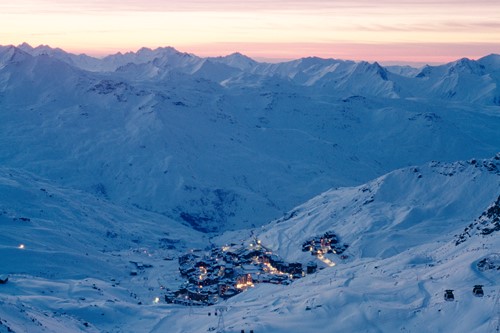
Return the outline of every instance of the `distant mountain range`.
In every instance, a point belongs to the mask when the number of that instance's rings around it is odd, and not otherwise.
[[[224,230],[263,224],[313,196],[334,186],[355,185],[400,167],[435,160],[453,161],[466,158],[492,156],[500,146],[498,107],[499,101],[500,55],[491,55],[476,61],[463,59],[441,66],[425,67],[419,71],[403,71],[370,63],[316,58],[306,58],[278,64],[259,63],[238,53],[224,57],[202,58],[170,48],[141,49],[135,53],[116,54],[101,59],[71,54],[45,46],[34,47],[23,45],[0,47],[0,158],[4,166],[23,169],[67,186],[88,191],[117,203],[130,205],[160,213],[204,231]]]
[[[315,87],[329,93],[333,90],[339,93],[350,94],[357,93],[361,95],[397,98],[435,98],[455,101],[478,102],[484,104],[500,105],[500,91],[497,86],[500,68],[500,56],[496,54],[489,55],[475,61],[465,58],[441,66],[426,66],[420,69],[405,69],[401,66],[390,66],[386,69],[377,63],[358,62],[311,57],[276,64],[260,63],[239,53],[235,53],[227,56],[203,58],[190,54],[180,52],[171,47],[158,48],[154,50],[142,48],[136,52],[119,53],[99,59],[83,55],[73,55],[58,48],[54,49],[44,45],[34,48],[25,43],[18,46],[2,47],[6,49],[22,51],[32,56],[46,55],[87,71],[96,72],[119,72],[128,78],[160,80],[173,71],[198,78],[202,78],[217,82],[223,85],[252,86],[273,77],[288,81],[299,86]]]

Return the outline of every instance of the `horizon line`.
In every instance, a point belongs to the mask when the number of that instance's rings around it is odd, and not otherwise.
[[[103,59],[107,57],[116,55],[135,54],[144,49],[152,51],[171,48],[177,52],[187,54],[201,58],[210,58],[225,57],[237,54],[247,57],[257,62],[266,63],[277,63],[288,62],[302,59],[311,58],[338,60],[346,61],[379,63],[385,66],[399,66],[422,67],[426,65],[431,65],[433,66],[445,64],[465,58],[472,60],[477,60],[490,55],[500,55],[499,53],[491,52],[478,56],[471,57],[467,56],[450,57],[446,60],[427,61],[394,59],[380,60],[373,59],[369,60],[354,56],[352,57],[325,57],[320,55],[312,54],[304,56],[294,57],[253,56],[241,51],[237,51],[221,52],[217,54],[212,50],[211,52],[195,52],[183,51],[179,48],[171,45],[157,46],[153,47],[149,46],[144,46],[132,48],[132,47],[125,50],[122,48],[116,49],[112,52],[94,51],[90,52],[71,48],[68,49],[43,43],[35,46],[27,42],[23,42],[17,45],[12,44],[0,45],[4,47],[12,46],[20,49],[24,45],[32,49],[43,48],[48,48],[54,50],[60,50],[66,53],[78,56],[83,55],[97,59]]]

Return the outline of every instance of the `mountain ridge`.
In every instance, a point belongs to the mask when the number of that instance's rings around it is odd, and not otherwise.
[[[141,79],[160,80],[166,73],[174,71],[217,82],[226,85],[230,82],[243,87],[262,83],[265,78],[277,76],[301,86],[310,86],[316,89],[339,90],[375,96],[383,95],[390,98],[436,98],[445,100],[472,101],[490,105],[500,105],[500,88],[498,88],[500,78],[499,55],[491,54],[476,60],[464,58],[442,65],[424,67],[416,76],[409,76],[397,71],[391,72],[376,62],[372,63],[310,57],[273,64],[259,63],[248,57],[238,53],[222,57],[198,57],[192,54],[181,52],[172,47],[160,47],[153,49],[143,47],[136,52],[118,53],[98,59],[83,55],[76,55],[42,45],[34,48],[24,43],[16,48],[35,56],[46,54],[82,69],[95,72],[113,72],[119,70],[125,75],[131,64],[138,66],[153,66],[147,71],[151,74]],[[366,77],[370,72],[376,75],[374,79],[381,81],[369,87],[366,83]],[[215,69],[207,71],[203,69],[212,62]],[[416,78],[420,79],[419,84],[409,82]],[[477,86],[472,95],[470,91],[472,86]],[[228,66],[216,68],[216,64]]]
[[[497,95],[499,74],[494,65],[495,55],[483,59],[486,74],[479,76],[462,65],[450,74],[448,70],[460,62],[422,70],[425,76],[408,77],[392,73],[377,63],[357,62],[312,57],[279,64],[253,63],[239,55],[227,58],[202,58],[179,52],[172,48],[146,49],[117,57],[121,59],[140,59],[107,63],[117,67],[114,72],[85,70],[48,53],[33,56],[15,47],[0,47],[1,159],[6,166],[23,169],[67,186],[92,192],[96,184],[103,184],[111,201],[151,210],[181,222],[191,223],[200,230],[217,231],[263,224],[311,197],[331,187],[359,184],[400,167],[437,159],[448,161],[492,155],[500,144],[498,106],[490,98]],[[235,57],[245,63],[230,67]]]

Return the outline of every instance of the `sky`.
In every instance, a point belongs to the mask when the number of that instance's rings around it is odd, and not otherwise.
[[[16,45],[26,42],[34,46],[42,44],[58,47],[70,52],[101,56],[118,52],[134,51],[142,47],[172,46],[181,51],[194,53],[201,56],[215,56],[239,52],[260,60],[283,60],[311,56],[343,59],[377,61],[384,63],[442,63],[464,57],[476,58],[492,53],[500,53],[500,0],[358,0],[247,0],[243,1],[207,0],[0,0],[0,45]]]

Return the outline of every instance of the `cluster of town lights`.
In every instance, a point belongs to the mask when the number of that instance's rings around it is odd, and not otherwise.
[[[318,251],[317,255],[316,256],[317,258],[330,267],[332,267],[336,265],[334,262],[329,259],[325,257],[324,256],[322,251]]]
[[[246,289],[250,287],[254,287],[254,286],[253,282],[247,281],[249,282],[243,283],[238,283],[236,286],[237,289]]]
[[[250,287],[254,287],[254,285],[251,274],[248,274],[239,278],[238,279],[236,286],[237,289],[245,290]]]
[[[264,271],[265,271],[271,274],[280,275],[288,275],[292,280],[294,275],[286,273],[278,270],[278,269],[274,267],[269,263],[264,263]]]
[[[206,276],[208,272],[206,268],[204,267],[199,267],[199,269],[201,273],[199,277],[199,280],[202,281]]]
[[[165,296],[166,302],[186,305],[190,302],[202,305],[208,305],[215,304],[219,297],[228,298],[255,286],[251,275],[255,274],[256,278],[255,283],[270,283],[288,285],[295,279],[305,276],[305,272],[302,268],[302,262],[287,263],[282,260],[269,249],[264,246],[260,240],[254,237],[253,241],[246,243],[247,248],[236,248],[236,244],[226,245],[220,248],[212,248],[210,257],[206,255],[201,259],[201,255],[187,254],[179,257],[179,262],[181,275],[188,278],[185,288],[176,292],[168,292]],[[310,250],[311,254],[328,266],[332,267],[336,264],[326,257],[326,253],[336,253],[330,244],[330,239],[337,239],[333,233],[326,233],[326,241],[314,239],[303,244],[302,248],[304,252]],[[316,271],[317,266],[314,262],[306,267],[308,273]]]

